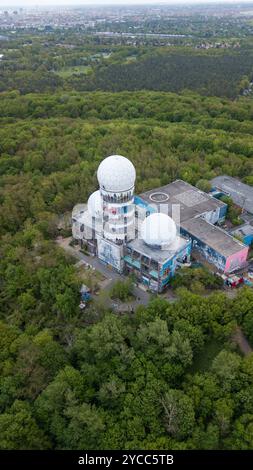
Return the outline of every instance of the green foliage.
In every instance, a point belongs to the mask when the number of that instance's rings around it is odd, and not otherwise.
[[[191,399],[180,390],[169,390],[165,395],[162,401],[162,405],[164,409],[164,417],[165,427],[168,433],[173,436],[180,439],[186,438],[187,436],[191,435],[195,420],[193,404]]]
[[[243,221],[240,217],[241,213],[242,213],[242,209],[234,204],[231,198],[227,196],[224,196],[220,199],[227,204],[228,208],[227,213],[227,217],[231,222],[234,225],[240,225],[244,222]]]
[[[236,301],[234,307],[233,305],[234,312],[238,319],[242,324],[243,329],[246,335],[250,341],[251,345],[253,345],[253,320],[252,307],[251,303],[253,298],[253,289],[245,290],[241,292]]]
[[[133,297],[133,282],[131,278],[128,279],[124,281],[119,280],[114,283],[110,293],[112,298],[114,299],[118,299],[124,302],[128,301],[129,300]]]
[[[157,445],[162,449],[169,445],[173,448],[238,448],[238,439],[242,441],[244,448],[250,448],[251,443],[241,431],[240,424],[245,415],[252,413],[251,394],[253,383],[252,357],[244,359],[224,346],[228,326],[234,317],[233,309],[240,308],[241,322],[253,304],[251,291],[246,289],[245,305],[242,296],[230,301],[221,294],[213,294],[208,299],[181,290],[180,300],[172,305],[162,299],[156,299],[146,307],[140,307],[135,317],[120,317],[108,313],[92,325],[72,331],[73,336],[70,346],[64,347],[54,340],[49,330],[38,331],[30,326],[25,334],[21,330],[2,322],[0,330],[2,338],[0,352],[2,366],[0,379],[1,401],[1,444],[2,448],[63,448],[74,449],[153,448]],[[212,355],[212,364],[196,368],[194,364],[200,354],[204,355],[210,337],[219,343],[219,347]],[[25,419],[26,425],[22,434],[20,423]]]
[[[253,343],[253,318],[252,311],[251,311],[244,317],[243,327],[249,340],[252,345]]]
[[[211,184],[208,180],[204,179],[200,179],[196,184],[196,188],[197,187],[201,190],[208,193],[209,191],[210,193],[211,188]]]
[[[250,42],[239,49],[232,47],[236,40],[233,35],[228,42],[224,42],[225,48],[204,50],[195,47],[196,43],[195,34],[199,39],[199,44],[203,43],[203,38],[209,38],[217,35],[217,24],[207,24],[206,16],[204,21],[193,21],[193,24],[172,24],[172,18],[166,23],[161,19],[158,25],[149,20],[145,23],[141,22],[144,31],[167,32],[166,28],[178,35],[180,29],[185,37],[171,37],[172,47],[167,46],[164,38],[158,36],[152,37],[147,36],[133,39],[129,37],[120,37],[121,44],[118,44],[116,38],[104,38],[91,35],[81,36],[73,31],[58,31],[51,34],[32,31],[32,34],[17,31],[16,38],[2,45],[5,50],[3,65],[0,69],[0,92],[11,90],[19,90],[22,94],[54,92],[61,89],[65,93],[70,91],[99,90],[109,91],[138,90],[149,90],[178,92],[187,89],[193,90],[208,96],[226,96],[232,99],[248,89],[252,70],[252,47]],[[102,26],[108,31],[113,31],[117,27],[132,33],[133,26],[127,23],[106,23]],[[218,38],[228,35],[228,28],[221,24]],[[139,108],[133,104],[128,110],[133,118]],[[242,18],[237,18],[232,29],[237,30]],[[245,32],[249,29],[248,34],[252,34],[248,23],[243,26]],[[70,108],[73,119],[77,117],[75,108]],[[139,26],[134,21],[134,29],[136,33]],[[133,46],[128,45],[129,41],[133,41]],[[238,35],[242,34],[239,27]],[[202,26],[205,30],[200,33]],[[159,47],[161,42],[164,47]]]
[[[220,384],[220,386],[226,390],[233,386],[234,381],[236,381],[239,370],[240,364],[240,358],[237,354],[225,351],[221,351],[216,357],[213,362],[212,369],[218,380]]]
[[[201,93],[234,96],[244,88],[251,58],[246,47],[242,53],[205,52],[180,50],[175,53],[168,49],[166,54],[143,47],[96,46],[90,36],[78,42],[71,32],[66,33],[75,43],[76,49],[67,52],[55,44],[56,38],[50,37],[50,47],[42,49],[44,36],[30,38],[26,48],[21,40],[13,38],[0,73],[0,90],[12,90],[1,93],[0,108],[0,260],[0,449],[7,449],[242,449],[252,449],[252,416],[253,364],[252,355],[244,359],[232,349],[229,339],[237,323],[252,342],[253,290],[243,288],[233,301],[217,291],[206,297],[200,295],[207,289],[214,290],[220,288],[221,280],[204,269],[181,269],[173,282],[180,299],[172,303],[157,297],[147,306],[139,306],[134,316],[108,313],[108,291],[103,291],[90,309],[80,313],[80,281],[72,260],[64,254],[54,241],[59,232],[58,226],[63,214],[69,213],[77,202],[86,201],[88,196],[96,187],[96,169],[102,158],[111,153],[122,153],[130,157],[137,169],[137,193],[182,178],[205,191],[209,190],[209,180],[220,173],[239,177],[250,184],[252,171],[253,100],[242,97],[230,102],[227,98],[204,97],[190,91],[179,93],[124,91],[148,88],[166,90],[198,89]],[[114,284],[112,296],[126,301],[133,295],[133,280]],[[61,70],[85,70],[92,70],[91,75],[73,74],[70,79]],[[229,218],[235,223],[239,222],[238,212],[229,201]],[[99,88],[114,92],[76,92]],[[109,60],[100,54],[112,52]],[[209,24],[209,35],[214,27]]]
[[[203,289],[217,289],[223,287],[223,282],[221,278],[216,275],[212,273],[206,268],[202,267],[198,268],[190,267],[182,267],[171,282],[173,288],[185,287],[189,289],[195,293],[199,293],[203,292]]]
[[[15,401],[9,411],[0,415],[0,426],[1,430],[0,441],[0,449],[5,450],[13,449],[18,450],[42,450],[49,449],[51,446],[49,441],[42,431],[39,429],[38,425],[32,415],[31,407],[28,404],[21,401]]]
[[[143,58],[129,63],[113,63],[97,69],[85,79],[76,76],[71,78],[71,85],[76,89],[82,91],[87,90],[91,91],[98,90],[111,91],[134,90],[149,90],[178,92],[187,89],[195,90],[205,95],[225,96],[232,98],[236,96],[238,92],[242,92],[244,86],[248,85],[246,80],[241,80],[238,86],[243,70],[244,74],[250,74],[252,69],[247,51],[220,54],[218,55],[189,51],[185,54],[181,52],[168,54],[166,52],[150,54]]]

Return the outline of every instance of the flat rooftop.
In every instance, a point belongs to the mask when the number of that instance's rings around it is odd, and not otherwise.
[[[161,212],[166,212],[171,218],[172,214],[172,206],[180,204],[180,218],[181,222],[191,219],[207,212],[213,211],[226,205],[223,202],[202,191],[186,182],[181,180],[177,180],[169,184],[140,194],[139,197],[149,204],[152,205],[168,205],[163,207]],[[166,211],[163,209],[166,208]]]
[[[219,176],[211,180],[211,183],[213,187],[217,188],[226,193],[231,197],[235,204],[244,209],[249,213],[253,214],[253,187],[245,184],[241,182],[238,179],[225,175]]]
[[[127,244],[127,248],[128,247],[137,252],[157,262],[162,264],[168,260],[175,256],[175,254],[182,250],[190,241],[180,236],[177,236],[176,240],[170,246],[170,250],[163,250],[155,248],[149,246],[141,239],[136,239],[128,243]]]
[[[245,245],[239,241],[235,239],[230,235],[220,228],[208,222],[201,217],[196,218],[185,221],[181,224],[182,228],[201,241],[207,245],[226,258],[244,249],[245,249]]]

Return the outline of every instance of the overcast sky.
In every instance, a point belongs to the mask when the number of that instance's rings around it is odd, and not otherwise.
[[[159,4],[166,3],[170,4],[187,3],[203,3],[201,4],[210,3],[233,3],[252,2],[253,0],[215,0],[92,0],[29,0],[0,0],[0,6],[3,5],[7,7],[19,6],[30,7],[44,6],[63,5],[65,4],[70,5],[87,5],[104,4],[102,5],[111,4],[127,4],[131,5],[150,4]]]

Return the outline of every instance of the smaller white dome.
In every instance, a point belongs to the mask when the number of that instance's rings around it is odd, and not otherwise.
[[[166,250],[176,239],[177,233],[176,225],[172,218],[167,215],[163,213],[155,213],[148,216],[143,222],[141,228],[141,237],[146,244]]]
[[[93,192],[89,198],[88,201],[88,210],[89,214],[93,217],[98,218],[102,216],[102,201],[101,197],[100,192],[98,189],[97,191]]]

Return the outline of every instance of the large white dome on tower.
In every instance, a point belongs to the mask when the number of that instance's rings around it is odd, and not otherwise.
[[[135,182],[136,174],[135,169],[131,161],[123,156],[119,155],[113,155],[104,159],[98,167],[97,176],[100,188],[110,192],[122,192],[127,191],[133,188]]]
[[[176,225],[172,218],[167,215],[163,213],[155,213],[150,215],[146,218],[142,224],[141,229],[141,237],[146,244],[163,249],[168,249],[169,247],[176,239],[177,234]]]
[[[102,201],[101,197],[100,192],[98,189],[97,191],[93,192],[89,198],[88,201],[88,210],[89,214],[93,217],[98,218],[102,216]]]

